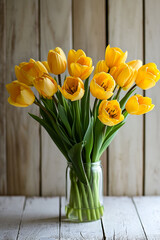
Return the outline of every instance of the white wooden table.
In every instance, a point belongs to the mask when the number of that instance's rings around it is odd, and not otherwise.
[[[105,197],[104,200],[105,210],[103,219],[89,223],[71,223],[66,221],[64,209],[64,198],[55,197],[51,198],[36,198],[14,197],[0,197],[0,240],[10,240],[14,239],[19,240],[25,239],[30,240],[52,240],[50,239],[59,240],[79,240],[77,239],[85,240],[100,240],[105,239],[110,240],[114,239],[119,240],[127,239],[132,240],[139,239],[160,240],[160,197],[136,197],[132,198],[124,197]]]

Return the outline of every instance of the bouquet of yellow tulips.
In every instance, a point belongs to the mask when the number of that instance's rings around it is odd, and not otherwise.
[[[125,124],[128,114],[140,115],[151,111],[154,107],[150,98],[135,94],[136,87],[146,90],[154,86],[160,78],[160,73],[155,63],[149,63],[142,66],[142,61],[136,60],[126,63],[127,53],[118,48],[111,48],[108,44],[105,54],[105,60],[98,61],[93,76],[89,84],[89,77],[94,69],[91,58],[86,56],[85,52],[81,50],[76,51],[72,49],[68,52],[68,61],[62,49],[58,47],[49,51],[47,61],[42,62],[31,59],[29,62],[23,62],[14,68],[17,80],[6,85],[9,95],[8,102],[17,107],[26,107],[34,103],[40,108],[40,116],[30,114],[30,116],[40,123],[46,130],[54,142],[72,167],[69,174],[71,185],[69,191],[69,199],[66,208],[66,214],[69,219],[74,216],[77,221],[90,221],[98,219],[103,215],[103,205],[99,196],[99,178],[97,173],[91,173],[91,165],[100,161],[101,156],[113,139],[120,128]],[[60,75],[66,71],[67,63],[68,67],[69,76],[65,77],[63,83]],[[93,107],[90,106],[90,92],[95,98]],[[38,99],[34,94],[30,87],[35,87],[39,94]],[[121,90],[125,90],[125,94],[121,97]]]

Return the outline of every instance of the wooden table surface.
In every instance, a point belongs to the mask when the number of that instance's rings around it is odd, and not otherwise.
[[[65,203],[64,198],[55,197],[49,198],[45,198],[5,197],[0,197],[0,240],[24,239],[31,240],[52,240],[50,239],[59,240],[79,240],[77,239],[85,240],[100,240],[105,239],[109,240],[113,239],[120,240],[127,239],[131,240],[140,239],[145,239],[160,240],[160,197],[136,197],[132,198],[124,197],[105,197],[104,202],[105,210],[103,219],[94,222],[86,223],[73,223],[69,222],[65,219],[64,204]]]

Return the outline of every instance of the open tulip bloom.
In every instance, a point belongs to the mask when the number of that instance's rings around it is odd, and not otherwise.
[[[125,123],[128,114],[140,115],[151,111],[154,107],[150,98],[135,94],[135,90],[137,86],[143,89],[148,89],[154,86],[160,77],[160,73],[155,63],[149,63],[142,66],[141,60],[136,60],[126,63],[127,53],[118,48],[112,48],[106,47],[105,60],[99,61],[95,69],[93,77],[89,84],[89,77],[93,71],[92,59],[85,54],[83,50],[70,50],[67,59],[62,49],[58,47],[48,52],[48,60],[43,62],[35,61],[32,58],[28,63],[24,62],[15,67],[17,80],[6,85],[9,95],[8,102],[17,107],[26,107],[34,103],[40,108],[40,117],[29,113],[31,117],[40,123],[48,133],[51,138],[62,153],[67,161],[71,164],[74,174],[70,174],[71,186],[69,207],[66,211],[67,218],[74,211],[77,215],[79,221],[87,220],[88,221],[99,219],[103,214],[103,207],[99,197],[98,177],[95,175],[91,177],[89,165],[99,162],[102,154],[108,147],[118,131]],[[61,74],[65,72],[67,64],[69,74],[62,83]],[[90,105],[90,92],[95,98],[93,108]],[[31,87],[35,87],[39,94],[39,98],[35,97]],[[85,214],[80,210],[83,208],[89,208]],[[125,92],[121,98],[120,94],[123,89]]]

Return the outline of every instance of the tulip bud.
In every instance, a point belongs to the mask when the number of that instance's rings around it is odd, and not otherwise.
[[[113,95],[113,91],[115,87],[115,82],[113,78],[110,74],[104,72],[100,72],[100,73],[95,74],[92,80],[91,79],[90,88],[91,94],[95,97],[102,100],[108,99]]]
[[[150,111],[154,108],[154,106],[156,105],[152,104],[152,102],[151,98],[147,97],[144,97],[138,94],[136,95],[135,95],[129,98],[129,100],[127,102],[125,107],[128,113],[134,115],[139,115],[144,114]]]
[[[120,107],[119,102],[116,100],[106,101],[108,100],[103,100],[100,105],[99,108],[99,113],[98,117],[100,121],[104,124],[108,126],[113,126],[123,121],[124,120],[124,116],[121,113],[122,111]]]
[[[12,105],[13,105],[17,107],[26,107],[30,105],[34,102],[35,98],[34,94],[30,88],[30,87],[16,80],[6,85],[7,91],[9,92],[10,96],[8,99],[8,102]]]
[[[131,66],[135,69],[138,70],[142,65],[142,61],[140,60],[133,60],[127,63],[129,65],[127,66]]]
[[[50,69],[47,61],[42,61],[42,63],[45,67],[47,69],[48,73],[51,73],[51,70]]]
[[[45,67],[40,61],[36,61],[32,59],[29,59],[31,60],[27,63],[28,62],[23,62],[18,65],[20,66],[15,66],[15,73],[18,81],[30,86],[34,85],[33,84],[33,80],[37,77],[39,77],[43,75],[43,73],[48,73],[47,69]]]
[[[46,74],[44,74],[40,77],[35,79],[33,83],[34,83],[34,87],[36,88],[40,95],[44,97],[45,98],[50,98],[57,92],[58,88],[57,83],[50,75],[45,73]]]
[[[102,60],[98,61],[98,62],[95,69],[94,74],[95,76],[95,74],[100,72],[104,72],[108,73],[108,71],[109,69],[104,60]]]
[[[114,67],[115,66],[119,66],[120,64],[125,62],[127,58],[128,53],[127,51],[123,53],[123,51],[119,48],[115,48],[117,47],[110,48],[110,45],[108,45],[106,49],[105,55],[105,59],[106,65],[110,68]]]
[[[143,65],[138,71],[138,73],[135,81],[137,86],[144,90],[146,90],[155,86],[156,82],[160,79],[160,72],[157,68],[156,64],[154,63],[150,63]]]
[[[137,70],[135,70],[132,66],[128,66],[126,63],[122,63],[124,64],[121,64],[117,67],[113,67],[110,72],[110,73],[113,77],[117,84],[125,90],[129,89],[135,81],[137,74]]]
[[[68,67],[70,75],[72,76],[81,78],[83,80],[87,79],[91,74],[94,68],[93,66],[92,68],[92,59],[88,57],[87,58],[85,54],[82,50],[78,50],[77,52],[74,50],[70,50],[68,56]]]
[[[58,75],[64,73],[66,69],[67,62],[66,57],[62,49],[58,47],[57,46],[54,50],[50,50],[48,54],[48,63],[51,73],[56,74],[54,75]]]
[[[84,93],[84,84],[82,80],[80,78],[76,77],[75,77],[70,76],[66,78],[62,87],[58,86],[59,89],[62,94],[66,99],[70,99],[71,101],[75,101],[81,99],[83,97]]]

